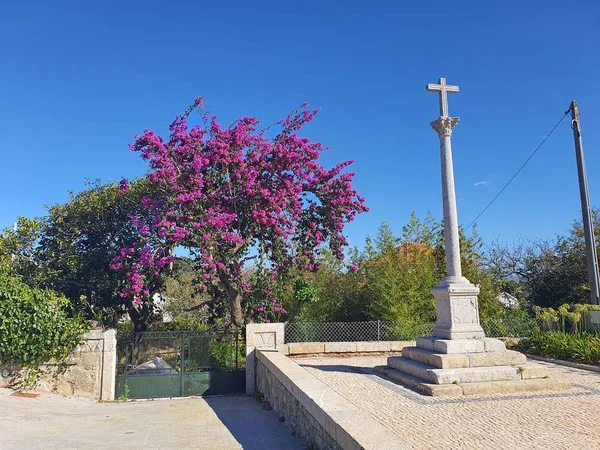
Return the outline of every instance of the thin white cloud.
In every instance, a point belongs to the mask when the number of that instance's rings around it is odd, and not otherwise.
[[[487,186],[491,184],[491,181],[489,180],[485,180],[483,181],[476,182],[472,185],[476,188],[482,186]]]

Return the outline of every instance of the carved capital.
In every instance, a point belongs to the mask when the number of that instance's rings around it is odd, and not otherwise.
[[[432,122],[430,124],[434,130],[438,133],[439,136],[451,135],[453,129],[458,123],[460,119],[458,118],[444,117],[440,117]]]

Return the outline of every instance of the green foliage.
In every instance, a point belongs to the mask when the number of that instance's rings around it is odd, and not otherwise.
[[[537,323],[535,319],[531,317],[527,311],[519,306],[515,308],[505,308],[501,314],[495,317],[482,320],[482,326],[487,337],[525,337],[530,336],[537,330]]]
[[[16,224],[16,229],[12,228],[6,228],[0,236],[0,257],[10,260],[11,268],[11,272],[14,274],[18,273],[26,279],[34,279],[37,273],[39,263],[36,256],[36,252],[41,232],[44,225],[44,219],[38,218],[31,219],[19,217]]]
[[[435,321],[435,301],[430,291],[437,283],[441,277],[437,276],[435,257],[432,250],[427,247],[414,244],[405,244],[401,247],[384,253],[380,253],[379,257],[363,264],[362,270],[365,282],[364,289],[369,305],[369,315],[371,319],[379,319],[397,323],[409,321],[422,322]]]
[[[319,270],[314,281],[311,284],[309,294],[316,293],[310,302],[298,302],[299,297],[295,295],[290,299],[284,299],[284,306],[291,314],[294,321],[311,322],[321,322],[354,321],[365,320],[367,304],[364,300],[361,275],[357,272],[347,271],[343,263],[330,255],[329,251],[324,251]]]
[[[600,310],[600,306],[587,304],[574,304],[572,305],[564,304],[559,306],[556,310],[550,307],[543,308],[535,305],[533,309],[542,331],[553,331],[558,328],[562,333],[566,333],[568,329],[572,333],[576,334],[581,331],[585,331],[585,315],[590,311],[596,311]]]
[[[293,293],[294,299],[297,303],[301,304],[316,303],[319,299],[318,294],[318,290],[314,284],[299,276],[295,281]]]
[[[415,340],[420,337],[430,335],[433,324],[420,322],[406,321],[402,323],[397,323],[394,328],[389,331],[393,337],[393,340]]]
[[[208,295],[199,289],[198,274],[191,268],[187,270],[180,270],[175,272],[170,276],[166,278],[163,288],[163,292],[165,303],[163,310],[163,314],[169,315],[176,324],[177,329],[188,329],[192,330],[205,328],[213,317],[211,309],[212,303]]]
[[[129,215],[146,215],[151,214],[140,206],[140,199],[148,191],[144,180],[136,180],[130,183],[128,192],[123,192],[116,183],[103,184],[99,180],[89,183],[86,190],[78,193],[70,192],[70,198],[66,203],[49,206],[47,215],[41,219],[19,218],[16,232],[8,227],[0,237],[0,254],[12,257],[12,274],[21,276],[26,283],[33,287],[53,290],[62,294],[70,300],[74,307],[88,318],[101,321],[104,326],[114,326],[124,313],[129,312],[132,320],[138,324],[138,331],[143,331],[152,316],[152,305],[146,305],[138,310],[119,296],[123,283],[124,275],[117,271],[109,270],[109,266],[120,249],[141,238],[139,231],[131,222]],[[156,285],[153,290],[158,290],[160,286]]]
[[[517,241],[510,244],[494,242],[488,246],[487,259],[486,263],[491,272],[504,281],[503,291],[526,299],[530,306],[549,307],[555,309],[564,304],[584,304],[590,302],[590,291],[587,272],[585,242],[581,221],[576,221],[565,236],[558,236],[552,240]],[[594,231],[598,247],[600,236],[600,211],[593,210]]]
[[[577,362],[596,364],[600,364],[600,335],[588,333],[581,333],[573,334],[554,331],[538,333],[522,342],[520,348],[527,353]]]
[[[168,322],[156,321],[151,322],[148,326],[148,331],[202,331],[211,329],[211,327],[193,317],[189,317],[177,317]],[[134,324],[130,321],[126,321],[117,324],[115,327],[119,333],[134,333]]]
[[[130,390],[127,384],[125,384],[124,388],[124,392],[118,397],[117,402],[122,403],[122,402],[126,402],[129,400]]]
[[[79,316],[69,318],[70,303],[66,298],[54,292],[29,287],[20,279],[9,274],[9,265],[3,262],[0,268],[0,362],[15,364],[27,369],[32,369],[31,373],[35,375],[35,369],[41,364],[51,359],[59,360],[67,356],[81,340],[82,336],[87,330],[87,323]]]
[[[245,344],[240,340],[236,348],[235,336],[231,336],[223,339],[212,339],[210,343],[210,351],[212,362],[222,370],[236,370],[236,350],[237,352],[237,360],[238,368],[241,368],[245,366]]]
[[[435,322],[436,315],[434,298],[431,291],[446,274],[445,261],[443,225],[435,221],[429,213],[422,222],[413,211],[408,222],[403,228],[401,237],[396,237],[387,222],[382,223],[373,239],[367,235],[363,250],[351,249],[349,253],[351,265],[358,269],[354,272],[325,254],[320,263],[320,269],[312,285],[317,291],[308,291],[311,302],[302,302],[296,293],[306,291],[297,289],[288,309],[293,312],[301,311],[292,315],[293,321],[320,322],[380,320],[404,324],[419,324]],[[471,281],[480,286],[479,304],[481,320],[498,317],[505,313],[505,308],[498,299],[500,283],[484,268],[482,242],[475,229],[469,236],[460,230],[463,274]]]

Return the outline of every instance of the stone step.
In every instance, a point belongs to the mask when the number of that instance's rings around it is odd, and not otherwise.
[[[406,358],[402,357],[388,357],[387,364],[390,367],[399,371],[422,379],[428,382],[432,382],[429,372],[436,367],[419,362],[410,360]]]
[[[417,347],[403,347],[402,356],[408,359],[432,366],[436,368],[446,369],[451,368],[485,367],[494,366],[522,366],[526,364],[526,356],[518,352],[509,350],[501,351],[477,353],[451,354],[438,353]]]
[[[435,368],[441,368],[445,369],[450,368],[466,368],[470,367],[469,358],[467,354],[443,354],[417,347],[404,347],[402,351],[402,357],[431,366]]]
[[[388,366],[400,371],[422,379],[429,383],[438,384],[446,384],[496,381],[507,380],[516,380],[522,378],[523,368],[514,366],[471,367],[467,368],[456,368],[442,369],[403,357],[388,357]]]
[[[449,354],[476,353],[506,351],[506,347],[504,343],[498,339],[489,338],[475,339],[441,339],[433,337],[421,337],[416,340],[417,347],[438,353]]]
[[[442,385],[431,384],[424,380],[410,375],[387,366],[375,366],[374,371],[388,378],[398,382],[411,389],[422,394],[432,396],[454,396],[463,395],[463,391],[459,386],[454,384]]]
[[[546,391],[562,391],[570,388],[570,384],[566,382],[546,378],[538,379],[531,379],[500,381],[454,384],[444,385],[432,384],[420,378],[412,376],[387,366],[377,366],[374,371],[385,377],[398,382],[411,389],[419,393],[432,396],[486,395],[493,394],[528,393]]]

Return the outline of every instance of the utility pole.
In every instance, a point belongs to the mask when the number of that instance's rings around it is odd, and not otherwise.
[[[11,256],[11,272],[13,268],[15,263],[16,257],[17,257],[16,254],[12,253]],[[13,228],[13,232],[16,236],[17,228],[17,222],[15,222]]]
[[[589,200],[589,196],[581,133],[578,106],[576,101],[572,101],[570,107],[572,122],[571,124],[574,136],[580,193],[583,223],[586,247],[588,276],[590,287],[590,296],[592,304],[600,304],[599,279],[598,265],[592,218],[592,213]]]

